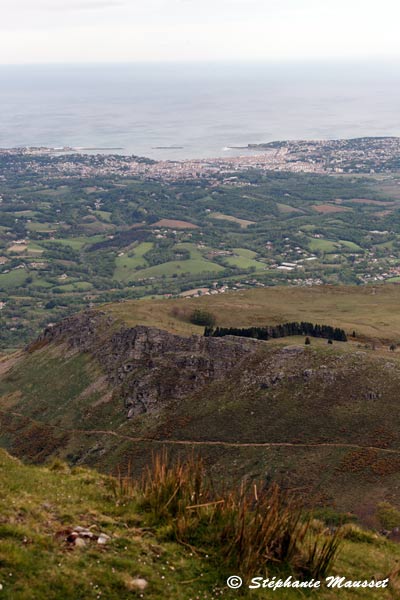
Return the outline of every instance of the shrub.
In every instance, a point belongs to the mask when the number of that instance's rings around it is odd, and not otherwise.
[[[190,322],[193,324],[202,326],[207,327],[213,327],[216,321],[215,316],[211,313],[205,310],[201,309],[195,309],[190,316]]]
[[[361,543],[380,544],[385,542],[385,538],[371,531],[366,530],[354,524],[348,523],[342,527],[342,535],[343,539],[349,540],[357,543]]]
[[[207,476],[202,460],[193,456],[184,462],[180,460],[171,465],[165,451],[153,457],[152,465],[146,469],[140,482],[128,482],[128,478],[120,478],[116,485],[117,495],[125,494],[126,499],[133,499],[148,516],[151,525],[159,528],[168,538],[183,544],[196,552],[209,554],[217,563],[220,571],[234,572],[246,577],[262,569],[273,568],[291,569],[303,577],[323,577],[332,566],[340,545],[340,534],[337,530],[332,536],[325,531],[319,532],[312,528],[312,519],[304,514],[297,501],[289,494],[282,491],[276,483],[269,486],[254,484],[246,490],[243,486],[235,491],[218,493]]]
[[[52,461],[48,464],[48,468],[52,471],[64,472],[65,473],[69,472],[70,470],[69,466],[65,462],[58,458],[55,458],[51,460]]]
[[[400,511],[388,502],[382,502],[378,504],[377,512],[377,516],[382,527],[390,530],[396,527],[400,527]]]
[[[313,512],[314,518],[319,520],[323,522],[326,526],[335,527],[342,526],[347,523],[353,523],[358,519],[355,515],[351,513],[345,513],[339,512],[328,506],[315,508]]]
[[[190,320],[191,312],[189,307],[185,306],[177,305],[172,308],[171,312],[171,316],[172,316],[177,319],[183,321],[188,321]]]

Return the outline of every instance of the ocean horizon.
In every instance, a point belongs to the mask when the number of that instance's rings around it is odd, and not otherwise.
[[[157,159],[180,159],[222,157],[246,153],[245,147],[250,144],[289,139],[330,139],[372,136],[400,136],[400,69],[397,63],[384,62],[343,63],[291,63],[144,63],[128,64],[0,66],[0,148],[29,146],[72,147],[95,152],[108,152],[139,155]]]

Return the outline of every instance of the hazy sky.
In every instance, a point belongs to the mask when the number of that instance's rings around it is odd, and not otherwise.
[[[0,0],[0,63],[67,62],[213,60],[259,60],[391,57],[400,58],[400,37],[398,33],[400,18],[400,4],[397,0],[155,0]]]

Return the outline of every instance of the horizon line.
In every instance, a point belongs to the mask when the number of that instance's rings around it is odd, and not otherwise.
[[[245,65],[254,64],[269,64],[273,65],[296,64],[313,64],[317,65],[338,64],[350,66],[353,65],[378,63],[379,64],[396,65],[400,63],[400,56],[390,57],[377,56],[367,57],[326,57],[322,58],[306,57],[260,58],[247,59],[237,58],[227,58],[205,59],[196,58],[190,59],[176,59],[164,60],[160,59],[104,60],[80,61],[38,61],[8,62],[4,63],[0,62],[0,67],[41,66],[93,66],[116,65],[120,66],[139,65],[158,65],[163,66],[186,65],[234,65],[241,64]]]

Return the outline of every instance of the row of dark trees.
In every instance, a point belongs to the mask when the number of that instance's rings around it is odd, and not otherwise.
[[[308,336],[339,341],[347,341],[345,330],[327,325],[321,325],[308,322],[290,322],[274,326],[244,328],[226,327],[218,327],[214,328],[210,326],[205,327],[204,335],[207,337],[221,337],[229,335],[254,338],[262,340],[267,340],[273,338],[280,338],[290,336]]]

